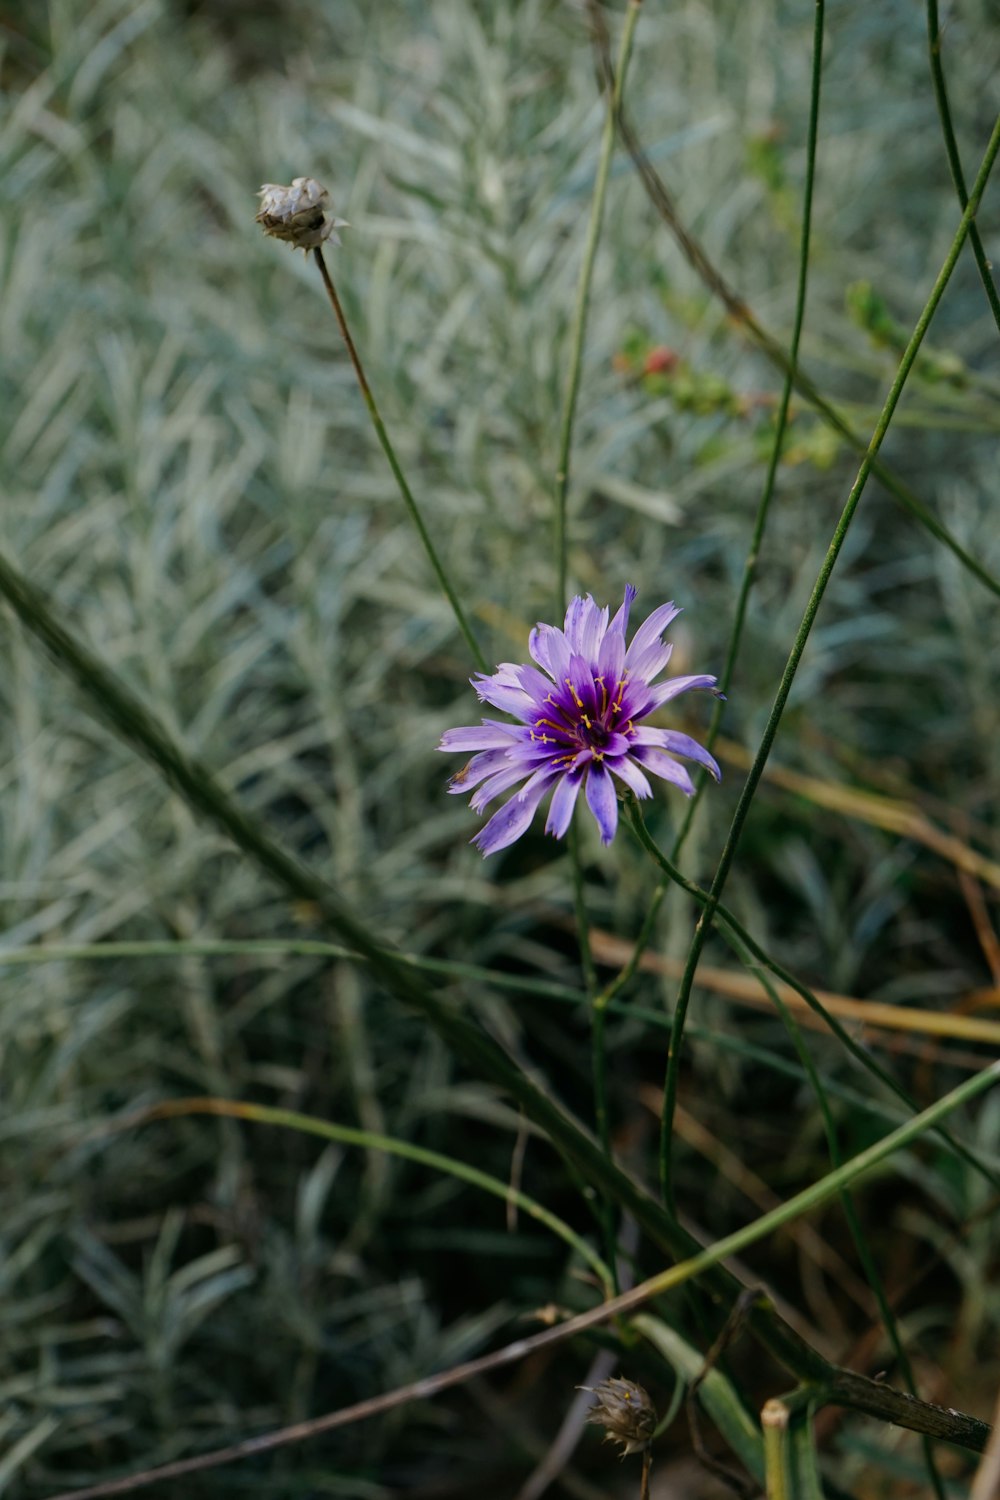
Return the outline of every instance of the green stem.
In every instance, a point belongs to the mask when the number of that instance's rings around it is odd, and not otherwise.
[[[941,56],[942,38],[939,21],[937,0],[927,0],[927,24],[930,68],[935,97],[951,174],[960,206],[964,211],[968,201],[965,180],[953,126]],[[969,229],[969,240],[987,299],[999,331],[1000,329],[1000,297],[993,279],[990,265],[977,227],[974,222]]]
[[[720,681],[721,693],[728,693],[742,641],[746,613],[773,494],[786,430],[791,399],[798,373],[798,360],[806,303],[818,132],[825,11],[824,0],[816,0],[812,54],[811,85],[796,297],[788,360],[765,481],[744,566],[726,658]],[[708,779],[708,773],[702,768],[698,777],[695,793],[689,802],[672,851],[672,860],[679,859]],[[707,748],[711,749],[718,734],[724,709],[722,699],[716,699],[707,738]]]
[[[619,116],[618,130],[652,204],[670,230],[688,261],[711,292],[721,300],[731,318],[742,327],[765,356],[781,370],[787,371],[789,364],[785,349],[757,320],[744,300],[730,287],[680,220],[669,191],[649,160],[634,129],[622,110]],[[1000,598],[1000,583],[979,560],[965,549],[928,507],[888,466],[876,460],[872,471],[886,489],[991,592]],[[865,442],[834,405],[823,397],[813,381],[800,368],[795,377],[795,389],[851,447],[863,455],[867,450]]]
[[[912,1366],[881,1276],[864,1232],[850,1189],[844,1188],[840,1196],[841,1206],[865,1277],[875,1297],[880,1316],[908,1390],[915,1397],[918,1393]],[[761,968],[747,961],[747,967],[754,973],[770,997],[810,1081],[813,1093],[820,1110],[831,1164],[836,1168],[843,1164],[835,1124],[827,1095],[800,1028],[771,981]],[[943,1482],[936,1463],[930,1439],[924,1435],[923,1446],[925,1462],[932,1487],[938,1500],[946,1500]]]
[[[673,1207],[671,1144],[679,1074],[680,1046],[694,975],[754,797],[775,738],[793,682],[827,586],[886,433],[921,344],[957,262],[1000,147],[1000,122],[998,118],[954,239],[902,357],[878,421],[813,588],[791,650],[751,769],[744,784],[709,894],[709,903],[699,919],[690,948],[675,1007],[675,1046],[671,1047],[665,1080],[661,1143],[661,1185],[667,1207]]]
[[[742,962],[746,963],[746,953],[750,954],[779,980],[793,989],[824,1022],[841,1044],[861,1066],[884,1085],[915,1115],[919,1107],[915,1100],[850,1034],[810,989],[770,956],[722,902],[715,901],[714,911],[721,924],[720,932]],[[668,878],[696,900],[705,912],[713,905],[710,894],[686,878],[660,850],[646,828],[638,803],[632,797],[626,800],[626,815],[639,841]],[[980,1161],[973,1152],[943,1128],[941,1136],[955,1153],[986,1178],[994,1188],[1000,1190],[1000,1175]]]
[[[488,664],[470,626],[453,587],[440,560],[392,445],[348,327],[343,309],[320,248],[316,247],[313,253],[342,336],[373,426],[390,466],[406,508],[417,531],[441,588],[450,605],[461,633],[480,672],[489,672]]]
[[[55,1496],[51,1500],[102,1500],[161,1480],[174,1479],[311,1438],[457,1386],[593,1328],[717,1267],[721,1258],[738,1253],[795,1218],[814,1209],[900,1148],[909,1144],[951,1110],[977,1096],[1000,1079],[1000,1061],[958,1087],[923,1113],[799,1195],[732,1235],[623,1294],[562,1323],[440,1373],[332,1413],[242,1441],[228,1447]],[[910,1430],[925,1432],[976,1451],[983,1451],[990,1437],[990,1425],[967,1414],[916,1400],[884,1384],[833,1365],[815,1352],[803,1382],[815,1388],[816,1398],[855,1409]],[[767,1313],[766,1299],[757,1299],[750,1313],[752,1327],[756,1316]]]
[[[591,946],[582,863],[580,854],[578,825],[574,822],[569,830],[569,849],[573,888],[576,929],[586,993],[591,1009],[591,1053],[595,1127],[599,1143],[608,1159],[612,1160],[610,1116],[608,1102],[606,1055],[606,1007],[600,1003],[599,989]],[[612,1202],[603,1199],[597,1207],[606,1257],[613,1270],[617,1291],[617,1262],[615,1216]]]
[[[335,890],[276,843],[268,832],[234,802],[205,767],[181,748],[135,694],[85,646],[77,642],[56,618],[41,592],[0,554],[0,594],[55,658],[61,670],[82,689],[91,709],[155,766],[195,812],[213,824],[294,899],[315,903],[325,924],[347,942],[389,992],[422,1017],[466,1066],[510,1095],[566,1162],[570,1171],[632,1215],[643,1232],[675,1261],[698,1254],[698,1242],[649,1194],[611,1160],[579,1122],[517,1066],[491,1037],[446,999],[423,983],[418,973],[395,950],[380,943],[344,904]],[[773,1308],[755,1308],[749,1324],[762,1345],[801,1380],[823,1379],[829,1365]],[[980,1078],[969,1082],[904,1128],[908,1141],[986,1084]],[[705,1289],[719,1304],[730,1304],[741,1290],[739,1280],[714,1260],[704,1266]],[[860,1410],[871,1410],[871,1385],[882,1403],[881,1387],[853,1375]]]
[[[116,1132],[160,1120],[203,1114],[241,1119],[313,1135],[323,1139],[397,1156],[457,1178],[508,1203],[512,1202],[527,1215],[548,1228],[574,1250],[593,1270],[601,1282],[608,1297],[613,1296],[613,1279],[609,1267],[585,1240],[561,1219],[541,1204],[508,1183],[494,1177],[465,1162],[419,1146],[408,1141],[338,1124],[286,1109],[213,1097],[177,1098],[148,1106],[114,1121],[110,1129]]]
[[[789,1416],[779,1402],[768,1402],[762,1413],[762,1424],[766,1479],[766,1500],[799,1500],[791,1491],[787,1448]]]
[[[183,957],[265,959],[302,958],[339,959],[362,965],[365,959],[345,945],[312,939],[247,939],[239,940],[186,940],[103,942],[92,944],[43,943],[26,948],[0,949],[0,968],[78,961],[108,962],[124,958],[147,960]],[[486,967],[402,952],[399,956],[414,970],[449,980],[461,980],[581,1008],[588,998],[582,990],[526,974],[520,975]],[[798,1083],[809,1082],[804,1070],[790,1060],[726,1034],[688,1026],[688,1034],[735,1053],[755,1065],[772,1070]],[[826,1090],[856,1109],[891,1123],[900,1123],[900,1112],[878,1100],[861,1094],[836,1079],[827,1079]],[[669,1019],[660,1011],[608,998],[606,1010],[663,1029],[669,1029]],[[774,962],[770,971],[806,998],[812,993]],[[832,1027],[838,1024],[813,995],[814,1008]],[[971,1155],[966,1159],[995,1182],[981,1161]],[[889,1074],[887,1084],[904,1098]],[[867,1062],[867,1053],[859,1048],[859,1060]],[[695,898],[708,900],[706,891]],[[919,1107],[910,1100],[910,1112]],[[720,905],[720,918],[724,918],[725,908]],[[968,1149],[955,1142],[960,1152]]]
[[[533,1080],[479,1026],[421,980],[419,973],[390,947],[378,941],[327,882],[288,853],[226,793],[209,770],[177,744],[146,706],[94,653],[73,638],[52,612],[43,594],[0,554],[0,594],[83,692],[90,707],[112,730],[151,762],[194,812],[214,825],[294,899],[314,903],[322,922],[343,940],[396,999],[418,1013],[466,1066],[510,1095],[564,1159],[573,1175],[632,1215],[651,1240],[676,1259],[697,1248],[697,1243],[657,1202],[614,1164],[582,1125]],[[777,1359],[801,1378],[808,1378],[821,1356],[775,1313],[757,1319],[756,1333]],[[713,1271],[711,1293],[720,1301],[732,1300],[740,1286],[728,1271]]]
[[[812,1425],[813,1410],[829,1398],[829,1391],[806,1385],[784,1396],[768,1400],[760,1414],[766,1463],[766,1500],[823,1500],[824,1492],[818,1468]]]
[[[810,102],[797,286],[792,333],[769,464],[745,563],[720,685],[723,695],[729,691],[742,639],[746,613],[775,485],[793,389],[798,377],[798,358],[806,301],[819,113],[825,0],[817,0],[813,42]],[[664,875],[654,893],[630,957],[607,991],[609,999],[631,981],[653,932],[658,912],[666,893],[668,878]],[[672,850],[672,859],[679,859],[709,777],[703,769],[698,775],[695,794],[689,802]],[[706,741],[710,750],[718,735],[724,709],[722,699],[716,699]]]
[[[629,0],[620,41],[618,57],[604,126],[572,327],[568,383],[561,425],[555,493],[554,532],[556,571],[556,617],[560,618],[567,602],[567,506],[572,440],[581,376],[590,294],[605,205],[607,184],[614,145],[616,117],[621,107],[626,73],[642,0]]]
[[[614,80],[609,93],[582,265],[579,277],[569,360],[569,375],[562,419],[557,467],[554,519],[556,571],[556,617],[560,619],[566,604],[567,580],[567,504],[573,431],[580,387],[591,286],[605,208],[610,165],[614,147],[616,114],[621,105],[625,81],[641,0],[630,0],[622,31]],[[595,1116],[599,1143],[610,1161],[611,1153],[606,1074],[605,1011],[603,1007],[592,1008],[591,1042]],[[579,945],[588,993],[592,997],[598,988],[591,956],[582,867],[575,826],[571,836],[570,853]],[[610,1203],[601,1205],[601,1218],[605,1231],[606,1251],[615,1267]]]

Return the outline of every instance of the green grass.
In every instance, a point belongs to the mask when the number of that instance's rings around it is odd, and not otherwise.
[[[378,938],[416,956],[470,967],[433,983],[583,1120],[593,1122],[589,1014],[544,992],[581,989],[568,854],[537,831],[488,864],[467,846],[479,820],[445,788],[439,733],[476,716],[468,653],[406,517],[310,262],[263,237],[253,222],[257,185],[315,173],[352,227],[328,260],[386,424],[448,574],[490,662],[522,659],[529,625],[553,615],[552,512],[576,293],[604,116],[583,12],[530,0],[307,4],[282,11],[150,0],[51,0],[8,7],[2,27],[0,290],[0,549],[47,594],[56,613],[279,842],[325,878]],[[594,1304],[577,1255],[534,1223],[422,1163],[199,1116],[108,1133],[109,1122],[162,1099],[208,1094],[305,1114],[462,1160],[506,1182],[521,1122],[515,1105],[357,963],[293,947],[328,933],[92,716],[92,706],[5,609],[0,619],[0,895],[3,950],[52,945],[51,962],[3,967],[0,1039],[0,1493],[32,1500],[224,1444],[379,1394],[533,1330],[532,1310]],[[639,619],[664,598],[681,602],[673,670],[721,670],[783,381],[682,257],[618,148],[595,265],[568,492],[569,587],[610,603],[634,581]],[[998,600],[872,480],[864,494],[796,676],[773,760],[816,778],[910,800],[960,840],[996,859]],[[829,8],[802,366],[866,439],[960,218],[934,102],[919,9],[846,2]],[[629,76],[628,108],[691,233],[785,349],[792,329],[809,96],[812,6],[645,0]],[[989,963],[997,891],[967,889],[938,854],[763,781],[723,899],[768,951],[812,987],[946,1012],[999,982]],[[581,1340],[490,1380],[186,1482],[189,1495],[515,1494],[554,1436],[593,1353]],[[989,1419],[999,1381],[995,1193],[973,1168],[927,1137],[855,1200],[924,1397]],[[785,1199],[829,1171],[821,1116],[780,1018],[697,986],[681,1062],[679,1101],[744,1170],[679,1136],[673,1150],[677,1205],[709,1242],[757,1217],[748,1173]],[[997,330],[966,246],[881,454],[983,568],[1000,577],[996,520]],[[796,394],[722,732],[752,755],[858,460]],[[663,1088],[665,1032],[646,1017],[673,1010],[678,982],[643,968],[606,1021],[614,1148],[640,1181],[656,1185],[656,1127],[645,1093]],[[903,1386],[883,1332],[806,1242],[786,1229],[749,1256],[829,1358]],[[929,1484],[914,1436],[828,1411],[815,1424],[823,1472],[850,1494],[906,1495]],[[986,5],[946,16],[944,64],[967,183],[985,150],[1000,30]],[[581,821],[580,860],[602,982],[601,932],[635,938],[658,873],[624,829],[609,851]],[[897,1123],[896,1103],[829,1037],[805,1032],[847,1157]],[[869,1032],[863,1042],[924,1107],[992,1056],[988,1047]],[[521,1187],[604,1253],[592,1208],[557,1153],[530,1131]],[[682,860],[687,877],[709,886],[744,776],[730,761],[700,805]],[[553,1494],[636,1493],[638,1465],[603,1466],[589,1433]],[[724,1372],[751,1413],[792,1380],[740,1339]],[[668,1405],[674,1371],[620,1328],[616,1365]],[[653,952],[683,961],[697,909],[672,887],[655,925]],[[998,1158],[1000,1110],[991,1094],[949,1122],[983,1160]],[[690,1350],[711,1345],[713,1313],[672,1293],[655,1310]],[[666,792],[647,810],[650,832],[668,849],[685,810]],[[828,1205],[812,1225],[857,1270],[842,1212]],[[154,955],[55,957],[60,945],[159,944]],[[683,1420],[658,1444],[654,1480],[691,1452]],[[974,1459],[940,1450],[950,1492],[965,1494]],[[663,1254],[647,1235],[634,1253],[637,1280],[663,1269]],[[682,698],[679,725],[703,736],[710,705]],[[977,220],[988,253],[999,222],[992,188]],[[676,375],[642,374],[650,349],[678,355]],[[525,976],[526,993],[488,982],[483,969]],[[278,959],[251,950],[265,937],[290,944]],[[708,961],[736,962],[713,936]],[[246,951],[198,953],[216,939]]]

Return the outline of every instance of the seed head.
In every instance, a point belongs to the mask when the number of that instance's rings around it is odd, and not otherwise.
[[[267,183],[260,189],[261,206],[256,218],[266,234],[280,239],[305,252],[320,247],[327,239],[340,246],[336,228],[347,226],[345,221],[332,216],[329,192],[312,177],[296,177],[290,186]]]
[[[622,1447],[622,1456],[645,1451],[648,1447],[657,1424],[657,1415],[649,1396],[640,1385],[621,1377],[613,1377],[593,1388],[579,1387],[592,1393],[597,1398],[587,1417],[588,1423],[605,1427],[605,1441],[619,1442]]]

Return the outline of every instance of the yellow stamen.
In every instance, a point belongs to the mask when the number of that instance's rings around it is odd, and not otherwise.
[[[583,711],[584,705],[577,693],[570,679],[568,678],[564,680],[577,708]]]

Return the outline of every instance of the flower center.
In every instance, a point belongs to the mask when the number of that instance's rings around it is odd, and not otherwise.
[[[572,763],[581,751],[587,751],[594,760],[602,760],[612,736],[620,733],[629,734],[632,728],[631,721],[619,724],[627,678],[626,673],[610,694],[602,677],[592,677],[592,690],[585,695],[589,701],[585,702],[569,677],[563,680],[564,691],[556,691],[546,697],[545,702],[550,714],[536,718],[530,734],[534,741],[565,749],[567,763]]]

